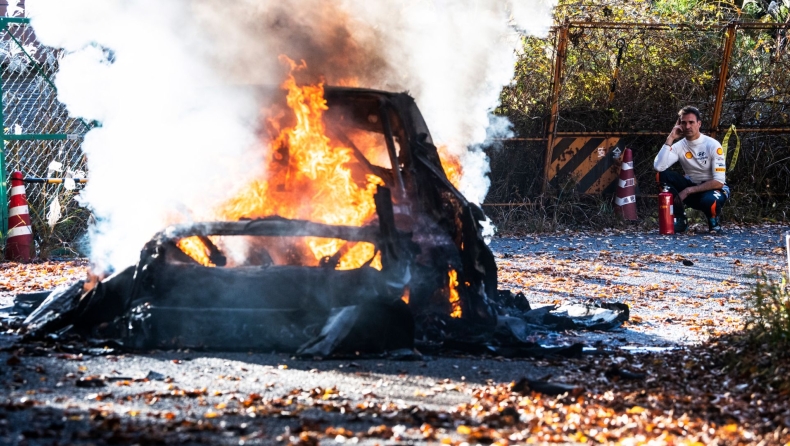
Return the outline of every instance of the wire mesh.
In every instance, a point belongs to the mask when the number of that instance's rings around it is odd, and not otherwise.
[[[556,45],[557,31],[553,30],[546,39],[529,36],[522,37],[522,47],[515,68],[513,83],[504,87],[501,96],[501,105],[497,113],[508,116],[513,124],[515,130],[520,137],[538,137],[543,135],[548,125],[549,109],[548,100],[551,92],[552,82],[552,67],[556,53]]]
[[[92,126],[81,120],[70,117],[64,105],[58,101],[53,79],[61,53],[57,50],[40,45],[35,39],[32,29],[27,23],[2,23],[6,26],[0,30],[0,87],[2,91],[2,103],[5,163],[7,172],[20,171],[26,176],[63,178],[73,176],[86,177],[87,165],[81,149],[82,137]],[[34,234],[40,256],[46,256],[58,248],[69,248],[79,234],[85,230],[90,214],[75,201],[77,190],[67,190],[63,185],[32,185],[28,184],[26,188]]]
[[[542,164],[535,161],[541,159],[545,148],[545,141],[531,141],[505,140],[501,146],[487,151],[490,160],[491,176],[491,184],[487,198],[488,202],[508,203],[515,202],[522,202],[527,198],[539,194],[542,186]]]
[[[712,112],[717,75],[721,63],[722,29],[690,29],[686,28],[668,29],[637,28],[628,30],[571,26],[568,32],[568,49],[561,84],[557,130],[561,132],[606,131],[632,131],[669,130],[673,124],[677,110],[685,105],[696,105],[707,117]],[[624,44],[622,59],[617,67],[618,44]],[[613,80],[616,86],[610,101],[610,91]]]
[[[559,43],[557,27],[547,39],[525,38],[513,85],[503,90],[501,111],[513,118],[518,137],[545,137],[550,121],[552,75],[559,75],[558,113],[556,127],[558,134],[610,133],[621,137],[620,145],[633,150],[637,178],[642,194],[657,194],[652,161],[675,122],[677,110],[686,105],[698,106],[703,114],[703,132],[710,132],[718,91],[720,71],[725,60],[726,24],[694,27],[689,25],[600,23],[568,23],[568,39],[563,71],[552,73]],[[739,161],[726,176],[735,193],[732,207],[738,206],[745,219],[767,215],[790,191],[790,44],[787,24],[738,23],[724,91],[721,116],[716,137],[722,141],[730,125],[736,125],[741,144]],[[492,189],[487,199],[487,204],[524,202],[541,194],[542,190],[535,186],[535,175],[546,153],[546,143],[530,143],[531,150],[524,150],[527,144],[514,141],[504,144],[506,150],[490,152]],[[736,137],[732,134],[728,162],[732,163]],[[620,44],[624,44],[623,56],[618,66],[617,57]],[[611,95],[611,85],[616,80],[616,90]],[[530,175],[516,174],[528,170]]]
[[[570,25],[563,72],[553,73],[558,34],[555,27],[547,38],[524,37],[513,83],[502,90],[500,113],[510,117],[519,137],[544,137],[550,121],[552,76],[560,75],[559,113],[556,128],[557,132],[670,132],[678,108],[691,104],[701,109],[707,127],[713,111],[727,28],[723,26],[698,27],[623,26]],[[71,117],[58,99],[52,80],[59,64],[60,51],[38,45],[28,23],[13,23],[0,30],[0,81],[7,171],[19,170],[28,176],[61,177],[88,173],[80,146],[84,135],[92,125]],[[737,189],[760,189],[765,197],[790,193],[790,57],[787,30],[779,26],[759,29],[738,28],[723,101],[721,127],[786,129],[787,135],[742,134],[741,160],[728,176],[728,182]],[[546,142],[505,141],[505,148],[492,152],[492,188],[487,202],[518,202],[538,194]],[[57,245],[69,246],[84,229],[90,214],[76,205],[76,193],[59,186],[28,185],[27,194],[38,242],[44,248]],[[642,193],[653,193],[652,159],[664,137],[633,136],[622,141],[633,149]],[[62,218],[52,229],[46,216],[56,198],[62,206]],[[617,59],[620,41],[625,45],[619,65]],[[771,205],[761,198],[760,205]],[[617,87],[611,95],[612,82]]]
[[[790,48],[781,26],[774,29],[737,29],[736,42],[731,60],[727,88],[723,104],[722,125],[728,127],[732,124],[739,128],[748,127],[767,128],[790,127]]]

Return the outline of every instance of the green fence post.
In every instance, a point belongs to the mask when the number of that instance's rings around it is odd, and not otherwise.
[[[5,152],[5,139],[4,108],[5,104],[2,85],[2,71],[0,71],[0,131],[3,137],[0,137],[0,247],[4,250],[6,237],[8,229],[8,201],[7,192],[8,188],[6,171]],[[0,24],[0,34],[7,32],[7,22],[3,21]]]

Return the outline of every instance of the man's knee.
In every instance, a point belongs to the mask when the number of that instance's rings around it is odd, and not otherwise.
[[[720,190],[712,190],[698,193],[699,197],[697,200],[688,200],[690,201],[694,201],[693,205],[687,202],[692,208],[699,210],[705,213],[708,218],[719,216],[721,209],[727,200],[726,195]]]

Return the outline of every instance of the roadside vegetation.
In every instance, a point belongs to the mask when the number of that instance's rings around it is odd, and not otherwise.
[[[733,21],[777,24],[762,30],[737,30],[729,68],[717,139],[723,141],[726,134],[729,148],[727,182],[734,194],[724,212],[724,221],[741,223],[784,222],[790,219],[790,17],[790,1],[637,0],[629,2],[605,0],[560,0],[555,15],[555,25],[571,22],[608,22],[612,27],[570,27],[559,100],[558,132],[652,132],[656,134],[623,137],[619,144],[633,149],[639,199],[645,202],[641,216],[649,222],[655,215],[654,195],[658,193],[651,162],[674,122],[678,108],[691,103],[703,111],[703,132],[710,133],[708,126],[713,112],[726,34],[721,25]],[[506,141],[502,147],[490,149],[492,186],[486,203],[509,203],[510,207],[486,207],[486,211],[505,230],[533,229],[551,231],[565,227],[592,227],[615,224],[605,215],[611,204],[611,195],[597,198],[581,197],[565,186],[544,191],[542,181],[545,140]],[[543,138],[549,125],[554,58],[557,48],[557,30],[545,38],[525,37],[512,84],[503,89],[498,114],[510,117],[517,138]],[[654,29],[637,26],[633,23],[674,24],[670,29]],[[615,69],[619,68],[615,92],[610,95]],[[782,132],[747,132],[754,129],[786,129]],[[617,62],[618,46],[625,48],[618,68]],[[565,184],[572,184],[575,179],[566,177]]]
[[[780,278],[774,278],[762,270],[755,273],[756,282],[753,287],[746,295],[748,310],[744,330],[724,337],[719,341],[729,346],[725,358],[731,372],[746,381],[756,383],[768,391],[783,395],[790,395],[790,287],[787,274],[783,273]]]
[[[750,305],[746,328],[750,341],[756,344],[766,344],[781,348],[790,346],[790,287],[787,274],[782,274],[781,279],[773,279],[764,272],[757,272],[757,280],[753,289],[748,296]]]

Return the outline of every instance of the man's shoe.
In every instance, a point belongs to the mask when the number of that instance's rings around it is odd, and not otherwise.
[[[719,222],[719,219],[714,217],[715,218],[711,218],[708,220],[709,228],[709,232],[712,234],[722,234],[723,230]]]
[[[674,232],[677,233],[681,233],[685,232],[687,228],[687,224],[685,216],[681,216],[683,217],[677,217],[675,218],[674,227]]]

